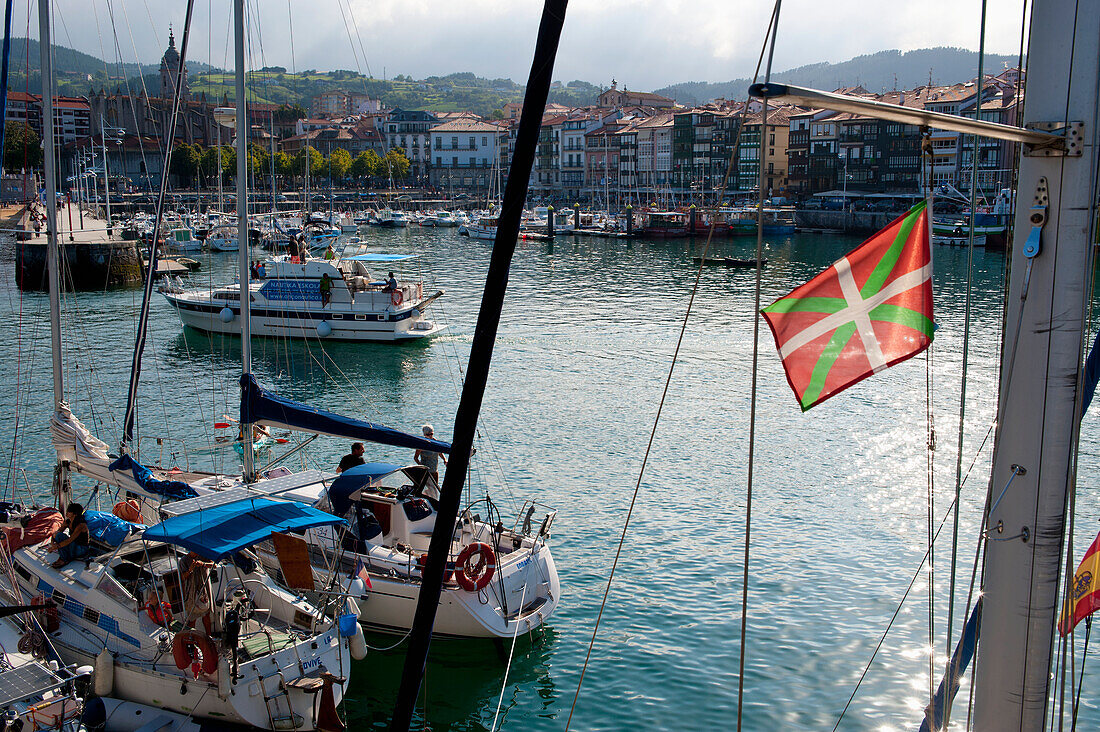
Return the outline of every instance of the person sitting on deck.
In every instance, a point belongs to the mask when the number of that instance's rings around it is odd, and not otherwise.
[[[396,290],[398,284],[393,272],[391,271],[388,275],[385,286],[383,292],[392,292]]]
[[[89,533],[82,506],[78,503],[69,503],[65,513],[65,527],[55,535],[47,548],[48,552],[57,551],[59,558],[50,565],[56,569],[60,569],[72,561],[87,556],[89,552]]]
[[[258,441],[265,436],[269,437],[272,435],[265,425],[254,424],[252,428],[253,440],[254,443]],[[244,442],[244,429],[243,425],[239,427],[238,433],[237,442]]]
[[[324,273],[320,281],[319,285],[322,304],[322,307],[327,307],[331,299],[332,280],[327,273]]]
[[[336,471],[337,475],[353,467],[365,464],[365,460],[363,456],[365,452],[365,446],[360,442],[355,442],[352,446],[352,450],[350,454],[346,455],[342,458]]]

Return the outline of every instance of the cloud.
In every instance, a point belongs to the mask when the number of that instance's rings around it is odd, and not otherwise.
[[[524,81],[527,76],[542,5],[531,0],[463,0],[459,2],[412,0],[290,0],[290,7],[270,0],[249,0],[252,15],[259,6],[258,29],[251,23],[252,65],[279,65],[297,68],[370,70],[375,76],[405,74],[417,77],[461,71]],[[772,6],[752,0],[571,0],[554,78],[608,84],[613,76],[633,89],[650,89],[685,80],[720,81],[752,74]],[[978,47],[978,5],[961,5],[955,0],[926,0],[920,3],[869,3],[864,0],[786,0],[773,65],[778,70],[821,61],[836,61],[889,48],[905,50],[935,46]],[[113,60],[115,33],[124,61],[157,62],[166,45],[169,22],[180,33],[185,8],[179,0],[111,0],[107,3],[78,0],[55,0],[54,42]],[[231,4],[226,0],[196,3],[190,58],[223,67],[232,66],[232,51],[227,42]],[[1021,0],[991,0],[986,45],[989,52],[1012,53],[1018,48]],[[21,21],[36,37],[37,18],[15,20],[18,34]],[[114,9],[114,34],[106,9]]]

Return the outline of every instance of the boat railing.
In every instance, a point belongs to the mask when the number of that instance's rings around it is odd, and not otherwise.
[[[512,534],[548,539],[550,535],[550,531],[558,511],[540,502],[529,499],[524,501],[516,517],[512,527]],[[536,530],[536,516],[542,512],[543,517]]]

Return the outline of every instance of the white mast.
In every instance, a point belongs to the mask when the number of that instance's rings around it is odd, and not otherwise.
[[[47,263],[49,296],[53,389],[53,410],[55,414],[64,400],[64,389],[61,344],[59,267],[56,152],[54,125],[49,0],[39,0],[40,48],[40,64],[42,84],[44,149],[45,204],[47,219]],[[64,462],[59,462],[55,480],[55,493],[63,511],[69,498],[67,467]]]
[[[1000,393],[999,424],[994,455],[990,502],[1005,494],[989,515],[984,564],[985,598],[976,674],[975,730],[1042,730],[1048,702],[1055,622],[1060,608],[1059,578],[1065,540],[1068,496],[1075,483],[1075,447],[1078,434],[1080,391],[1079,375],[1092,260],[1090,253],[1095,218],[1097,155],[1097,79],[1100,74],[1100,17],[1094,4],[1065,0],[1036,0],[1032,8],[1026,101],[1021,122],[1025,126],[1058,132],[1067,126],[1067,155],[1046,156],[1043,151],[1024,151],[1020,166]],[[1043,244],[1037,252],[1027,252],[1039,229]],[[1017,465],[1024,469],[1005,491]]]
[[[249,375],[251,371],[249,234],[247,196],[247,151],[249,126],[246,112],[245,93],[244,18],[244,0],[234,0],[234,34],[236,74],[236,114],[235,121],[237,164],[237,202],[240,300],[241,313],[240,318],[241,326],[242,374]],[[241,429],[245,482],[254,480],[252,424],[242,422]]]

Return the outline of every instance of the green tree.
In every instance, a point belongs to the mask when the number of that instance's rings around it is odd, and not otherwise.
[[[306,156],[308,150],[309,162],[309,173],[311,177],[316,177],[326,173],[327,169],[323,156],[314,148],[311,146],[306,149],[299,151],[292,159],[292,163],[291,167],[293,176],[304,176],[306,168]]]
[[[43,161],[43,154],[40,138],[28,124],[23,122],[9,122],[5,133],[4,156],[5,169],[11,172],[27,169],[37,168]]]
[[[391,148],[382,160],[384,173],[389,177],[395,179],[403,179],[407,177],[411,167],[410,162],[403,150],[399,148]]]
[[[251,167],[251,175],[258,178],[270,175],[270,157],[268,151],[261,145],[257,143],[252,143],[249,147],[249,164]]]
[[[330,153],[328,163],[333,180],[341,180],[346,177],[352,164],[352,158],[349,152],[341,148],[337,148]]]
[[[175,176],[183,187],[190,187],[193,178],[198,171],[201,154],[196,147],[185,143],[179,143],[173,148],[169,172]]]
[[[374,176],[379,173],[382,163],[381,158],[374,150],[367,150],[359,154],[353,161],[349,173],[356,178],[360,178]]]
[[[274,155],[275,171],[277,176],[284,178],[293,176],[292,161],[291,157],[284,152],[280,151]]]

